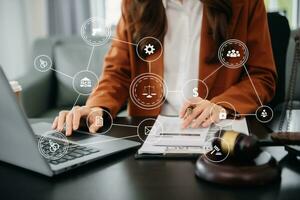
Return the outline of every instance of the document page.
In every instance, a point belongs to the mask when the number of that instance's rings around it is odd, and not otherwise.
[[[167,134],[174,135],[194,135],[205,134],[208,132],[209,128],[196,128],[198,129],[190,128],[182,129],[181,127],[182,121],[183,120],[178,117],[174,117],[158,116],[157,121],[158,121],[162,124],[163,128],[163,132]]]
[[[181,119],[178,117],[172,117],[160,116],[156,119],[162,126],[162,132],[160,133],[152,133],[155,135],[159,135],[159,139],[157,139],[157,142],[152,145],[159,146],[199,146],[199,144],[203,144],[204,141],[205,143],[205,138],[209,130],[209,128],[195,128],[197,129],[190,128],[182,129],[181,126]]]
[[[247,124],[245,119],[235,120],[223,120],[221,126],[217,126],[213,125],[207,128],[193,128],[181,129],[181,119],[177,117],[168,117],[159,115],[156,121],[149,133],[144,143],[137,153],[142,154],[159,154],[176,153],[178,154],[183,153],[200,154],[205,152],[203,148],[205,144],[210,138],[215,137],[216,132],[220,131],[222,125],[222,130],[232,130],[243,133],[248,134],[248,129]]]

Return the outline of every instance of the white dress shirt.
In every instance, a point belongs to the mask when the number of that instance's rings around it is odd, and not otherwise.
[[[164,80],[168,88],[169,92],[163,105],[161,113],[163,115],[178,115],[179,110],[184,100],[181,91],[185,83],[193,79],[198,79],[199,70],[200,38],[202,20],[203,10],[203,6],[200,0],[177,0],[162,0],[166,11],[168,29],[164,39]],[[185,89],[189,89],[191,90],[197,86],[197,81],[193,81],[194,85],[188,84],[189,88],[185,87]]]

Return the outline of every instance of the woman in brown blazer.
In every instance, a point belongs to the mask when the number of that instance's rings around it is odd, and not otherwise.
[[[201,89],[203,85],[199,85],[199,95],[186,100],[181,106],[177,107],[179,116],[183,118],[187,108],[193,106],[193,113],[182,120],[182,127],[208,127],[211,123],[219,121],[219,113],[225,109],[227,113],[237,113],[241,115],[255,112],[258,107],[270,101],[274,95],[275,89],[276,72],[272,52],[266,13],[263,0],[127,0],[123,0],[122,7],[122,16],[116,28],[116,34],[110,49],[105,58],[104,69],[98,85],[88,99],[85,106],[75,107],[70,111],[61,111],[53,123],[53,129],[62,130],[66,123],[66,135],[71,135],[72,131],[79,128],[80,119],[92,114],[89,118],[90,124],[89,131],[95,133],[100,127],[95,124],[95,116],[104,114],[102,109],[106,109],[114,118],[122,106],[128,101],[128,111],[131,116],[156,116],[161,113],[166,103],[150,109],[145,109],[133,101],[130,89],[132,83],[139,75],[150,72],[166,81],[168,87],[174,83],[181,82],[175,78],[181,76],[182,71],[189,77],[196,75],[197,79],[204,80],[207,90]],[[218,50],[221,44],[229,39],[237,39],[247,45],[249,52],[249,57],[244,66],[233,68],[222,66],[218,58]],[[137,52],[142,52],[149,41],[142,39],[149,36],[155,38],[161,42],[163,46],[155,45],[155,52],[150,52],[141,59]],[[182,54],[176,55],[177,50]],[[178,65],[176,59],[181,62]],[[178,43],[178,48],[174,47]],[[181,55],[188,52],[185,56]],[[189,69],[185,70],[188,65]]]

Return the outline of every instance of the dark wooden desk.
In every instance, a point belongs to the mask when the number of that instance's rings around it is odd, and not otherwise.
[[[300,166],[293,165],[291,160],[286,157],[286,152],[281,148],[271,148],[266,149],[273,154],[280,163],[283,168],[282,173],[282,180],[271,185],[253,188],[230,188],[205,182],[197,179],[194,174],[195,166],[194,167],[195,160],[135,160],[134,157],[136,150],[131,150],[118,154],[66,173],[54,178],[49,178],[0,162],[0,177],[1,183],[0,187],[1,195],[0,199],[28,199],[32,200],[37,199],[60,199],[85,200],[96,199],[103,200],[110,199],[115,200],[119,199],[124,200],[140,200],[147,199],[151,200],[166,199],[183,199],[212,200],[216,199],[237,200],[248,200],[284,199],[291,200],[300,198]],[[137,129],[128,127],[115,127],[112,128],[111,135],[118,137],[135,134]],[[260,137],[265,137],[266,130],[254,120],[248,120],[250,126],[251,132],[260,132]],[[127,124],[138,124],[139,119],[118,118],[114,123]]]

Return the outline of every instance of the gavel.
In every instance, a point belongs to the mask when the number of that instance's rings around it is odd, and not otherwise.
[[[250,136],[240,133],[233,131],[228,131],[222,130],[221,133],[216,133],[216,138],[212,142],[213,147],[215,145],[219,147],[223,153],[235,158],[244,160],[245,159],[251,160],[257,157],[261,151],[261,147],[273,146],[296,145],[300,145],[300,132],[275,132],[271,134],[271,140],[266,142],[267,141],[261,141],[257,139],[254,135]]]

